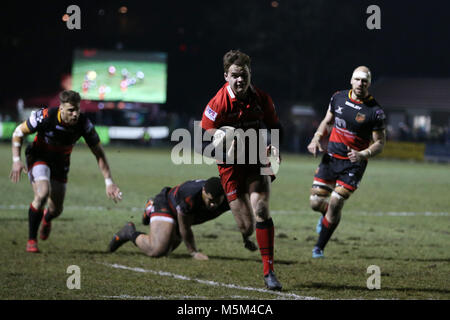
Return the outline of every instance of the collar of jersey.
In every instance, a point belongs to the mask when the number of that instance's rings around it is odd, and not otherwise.
[[[232,103],[239,101],[231,88],[229,84],[227,84],[226,87],[227,92],[230,98]],[[249,88],[252,95],[249,97],[249,101],[251,102],[253,99],[253,95],[256,95],[256,91],[253,86],[254,85],[250,84]],[[246,105],[250,105],[251,104],[249,103]]]
[[[65,127],[67,127],[67,124],[64,123],[61,118],[60,112],[59,108],[57,114],[57,119],[59,124]]]
[[[356,100],[351,97],[352,89],[350,89],[348,95],[348,97],[351,101],[355,103],[362,104],[373,99],[373,95],[372,97],[370,94],[365,98],[362,100]]]

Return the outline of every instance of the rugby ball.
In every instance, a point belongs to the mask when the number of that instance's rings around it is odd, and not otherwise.
[[[245,153],[244,146],[244,140],[243,131],[239,129],[237,130],[231,126],[224,126],[216,130],[214,134],[212,143],[215,149],[219,148],[225,152],[227,156],[227,160],[235,160],[240,158]]]

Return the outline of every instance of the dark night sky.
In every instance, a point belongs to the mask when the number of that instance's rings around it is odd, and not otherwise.
[[[445,1],[372,1],[356,0],[326,1],[322,0],[296,1],[279,0],[277,8],[271,7],[271,1],[261,0],[225,1],[98,1],[44,1],[37,3],[10,2],[2,5],[1,38],[3,81],[0,99],[3,108],[6,102],[14,99],[58,92],[60,74],[70,72],[74,48],[114,49],[121,42],[123,50],[164,51],[169,53],[168,97],[167,108],[195,114],[201,113],[205,105],[223,83],[222,56],[229,49],[238,48],[252,56],[253,81],[257,86],[271,94],[276,104],[282,108],[296,101],[313,103],[316,107],[326,105],[331,94],[337,90],[347,88],[353,67],[363,64],[371,67],[375,82],[379,77],[398,76],[427,77],[450,77],[450,22],[450,5]],[[68,30],[61,18],[69,4],[77,4],[81,9],[81,30]],[[367,8],[372,3],[381,7],[381,30],[366,29]],[[126,15],[118,14],[118,8],[122,5],[129,7]],[[99,15],[99,9],[104,9],[104,15]]]

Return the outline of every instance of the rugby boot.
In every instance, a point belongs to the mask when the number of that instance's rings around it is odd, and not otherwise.
[[[145,206],[144,213],[142,219],[142,224],[145,225],[149,225],[150,221],[150,215],[153,209],[153,199],[151,198],[149,199],[148,199]]]
[[[26,251],[29,252],[34,253],[38,253],[40,252],[38,248],[37,241],[36,239],[31,239],[27,241]]]
[[[282,285],[281,284],[276,277],[274,272],[271,269],[268,274],[264,276],[264,280],[266,287],[270,290],[278,290],[278,291],[282,289]]]
[[[45,219],[45,217],[48,213],[48,209],[47,208],[44,212],[44,214],[42,220],[42,224],[40,232],[40,239],[42,240],[46,240],[49,236],[51,229],[51,221],[49,222],[48,223]]]
[[[134,223],[130,222],[128,222],[120,231],[115,234],[109,244],[108,249],[109,252],[113,252],[115,251],[126,242],[131,240],[133,234],[136,230]]]
[[[324,258],[324,251],[318,247],[314,247],[312,251],[312,258]]]

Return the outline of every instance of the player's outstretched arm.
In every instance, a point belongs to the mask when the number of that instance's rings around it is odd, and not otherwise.
[[[315,158],[317,155],[317,151],[322,152],[324,151],[320,143],[321,138],[329,134],[334,123],[334,117],[333,113],[329,110],[328,110],[324,118],[321,122],[310,143],[307,147],[308,151],[314,155]]]
[[[31,132],[25,122],[23,122],[16,128],[13,134],[12,141],[12,168],[10,174],[10,180],[14,183],[20,182],[20,177],[22,172],[27,173],[26,167],[21,160],[20,155],[21,157],[21,149],[24,138],[26,136]]]
[[[178,212],[178,221],[180,234],[186,246],[188,251],[193,258],[197,260],[208,260],[208,256],[198,251],[196,247],[194,235],[191,227],[192,223],[192,217],[184,214],[182,212]]]
[[[101,171],[105,179],[106,192],[107,196],[115,202],[122,200],[122,193],[119,188],[112,179],[111,172],[104,150],[99,142],[97,145],[91,148],[92,153],[94,154],[97,160],[99,168]]]

